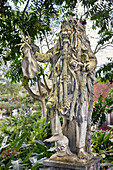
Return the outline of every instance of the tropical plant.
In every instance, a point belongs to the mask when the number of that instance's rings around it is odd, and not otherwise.
[[[108,113],[112,113],[113,109],[113,90],[112,88],[108,94],[108,97],[104,98],[103,97],[101,94],[98,100],[98,102],[94,102],[94,106],[92,116],[92,125],[98,125],[98,128],[102,127],[102,125],[106,120],[106,114]]]
[[[112,166],[113,168],[113,139],[112,141],[113,137],[112,131],[113,127],[112,126],[111,130],[103,132],[101,131],[103,130],[97,131],[94,132],[94,134],[93,132],[91,137],[92,151],[95,153],[99,153],[97,154],[102,156],[102,158],[100,166],[103,170],[103,167],[107,169],[107,168]]]
[[[16,118],[14,117],[5,119],[0,122],[0,165],[1,169],[0,170],[5,169],[3,170],[10,169],[24,169],[28,168],[33,169],[33,170],[38,168],[43,159],[50,157],[53,152],[54,151],[48,151],[48,149],[44,143],[42,142],[47,136],[51,135],[50,127],[50,123],[45,124],[45,118],[41,118],[39,121],[39,117],[36,113],[31,115],[32,114],[20,115],[22,116]]]
[[[96,75],[97,80],[103,83],[106,83],[108,81],[111,83],[113,83],[113,68],[112,70],[113,66],[113,59],[111,58],[107,59],[110,61],[108,63],[103,65],[97,70]]]

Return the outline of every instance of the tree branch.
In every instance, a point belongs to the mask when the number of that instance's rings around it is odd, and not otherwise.
[[[45,85],[43,84],[45,83],[40,82],[42,87],[46,89]]]
[[[113,10],[112,8],[108,10],[104,8],[103,10],[99,11],[94,14],[96,18],[100,13],[101,11],[101,13],[105,12],[109,12]],[[93,7],[92,6],[90,10],[87,6],[86,8],[87,10],[82,16],[82,17],[88,14],[89,15],[94,8],[95,4]],[[110,18],[110,16],[108,15],[103,18]],[[96,4],[96,6],[97,6],[97,5]]]
[[[47,42],[48,51],[50,49],[49,46],[49,45],[46,34],[45,33],[46,44]]]
[[[37,81],[39,92],[40,96],[43,96],[43,93],[41,88],[41,84],[40,80],[37,79]]]
[[[35,99],[40,101],[41,103],[42,101],[42,100],[41,96],[34,94],[28,85],[26,86],[25,87],[25,88],[30,95],[31,96]]]
[[[98,51],[103,49],[109,46],[112,46],[113,47],[113,45],[110,43],[112,42],[109,42],[105,44],[99,47],[98,48],[98,44],[96,47],[94,51],[94,53],[95,55]]]
[[[49,95],[51,91],[51,89],[49,89],[49,88],[46,81],[45,76],[43,74],[43,79],[45,84],[45,88],[47,91]]]
[[[24,36],[25,38],[25,34],[24,23],[24,15],[27,8],[30,0],[28,0],[26,5],[23,11],[22,16],[22,27]]]

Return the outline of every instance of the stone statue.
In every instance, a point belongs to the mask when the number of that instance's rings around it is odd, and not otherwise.
[[[33,78],[37,73],[39,68],[38,69],[37,61],[42,62],[50,62],[51,66],[51,72],[49,77],[52,81],[53,85],[51,93],[49,100],[47,104],[48,113],[51,121],[52,131],[53,136],[45,141],[50,142],[55,141],[56,143],[57,156],[61,157],[62,156],[75,154],[76,160],[81,159],[92,159],[91,152],[91,143],[90,145],[91,137],[91,118],[93,107],[93,89],[94,73],[97,61],[95,56],[91,49],[89,40],[86,34],[85,27],[70,15],[69,18],[63,21],[61,26],[61,30],[59,34],[59,38],[55,46],[49,50],[46,54],[41,54],[37,52],[34,49],[33,45],[28,46],[27,43],[24,47],[24,56],[27,58],[24,58],[22,64],[23,72],[25,76]],[[61,127],[59,116],[63,117],[63,126]],[[34,68],[29,70],[28,70],[31,66],[30,67],[30,63],[32,63]]]

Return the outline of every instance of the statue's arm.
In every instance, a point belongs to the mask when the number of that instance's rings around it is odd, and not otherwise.
[[[47,53],[45,54],[36,52],[34,56],[37,61],[42,62],[49,62],[51,57],[52,57],[52,53]]]
[[[35,59],[40,62],[50,62],[50,59],[54,56],[56,56],[57,59],[57,55],[59,52],[59,41],[57,41],[57,42],[54,47],[53,47],[46,52],[46,54],[42,53],[40,53],[36,52],[35,55]]]

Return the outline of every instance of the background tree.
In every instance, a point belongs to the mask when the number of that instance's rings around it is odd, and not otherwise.
[[[75,16],[78,20],[81,19],[82,24],[88,17],[92,22],[92,29],[98,29],[98,33],[100,37],[97,45],[95,49],[95,54],[101,49],[105,48],[107,46],[111,45],[112,31],[111,29],[113,24],[112,19],[112,0],[106,1],[108,0],[93,0],[87,1],[83,0],[77,1],[67,0],[63,1],[53,0],[43,0],[45,1],[39,0],[40,1],[34,0],[29,1],[17,0],[13,0],[14,4],[13,6],[9,5],[8,0],[2,0],[0,6],[1,4],[0,13],[1,17],[0,18],[0,30],[1,38],[0,43],[1,47],[0,52],[1,57],[7,65],[8,60],[10,63],[10,68],[7,73],[7,77],[11,79],[12,82],[18,82],[23,81],[23,85],[32,97],[40,101],[42,105],[43,111],[43,116],[45,116],[45,97],[50,93],[50,89],[47,84],[44,70],[40,66],[40,73],[33,79],[28,79],[27,77],[23,77],[22,72],[21,66],[22,58],[22,48],[17,44],[23,43],[25,37],[28,41],[28,33],[31,38],[31,43],[34,43],[36,38],[40,45],[45,38],[45,40],[49,49],[48,36],[52,36],[53,24],[54,22],[55,26],[59,26],[59,21],[66,17],[70,14]],[[37,83],[39,92],[39,94],[35,94],[32,90],[30,86],[35,84],[33,83]],[[82,5],[84,11],[83,15],[79,16],[78,4]],[[46,89],[47,93],[43,92],[42,88]],[[20,6],[22,7],[24,6],[23,10],[21,10]]]
[[[111,83],[113,83],[113,59],[112,58],[108,60],[110,61],[106,64],[105,64],[98,69],[96,73],[97,80],[103,83],[106,83],[108,81]]]
[[[10,97],[18,97],[19,93],[22,89],[22,88],[19,84],[13,83],[14,84],[8,83],[4,85],[5,89],[5,93],[8,94],[9,94]]]
[[[113,87],[109,92],[107,97],[105,98],[104,99],[102,95],[101,94],[98,100],[98,102],[94,102],[94,106],[92,116],[92,123],[93,127],[95,125],[97,125],[97,128],[101,128],[103,124],[106,120],[106,114],[112,113],[113,109]]]

